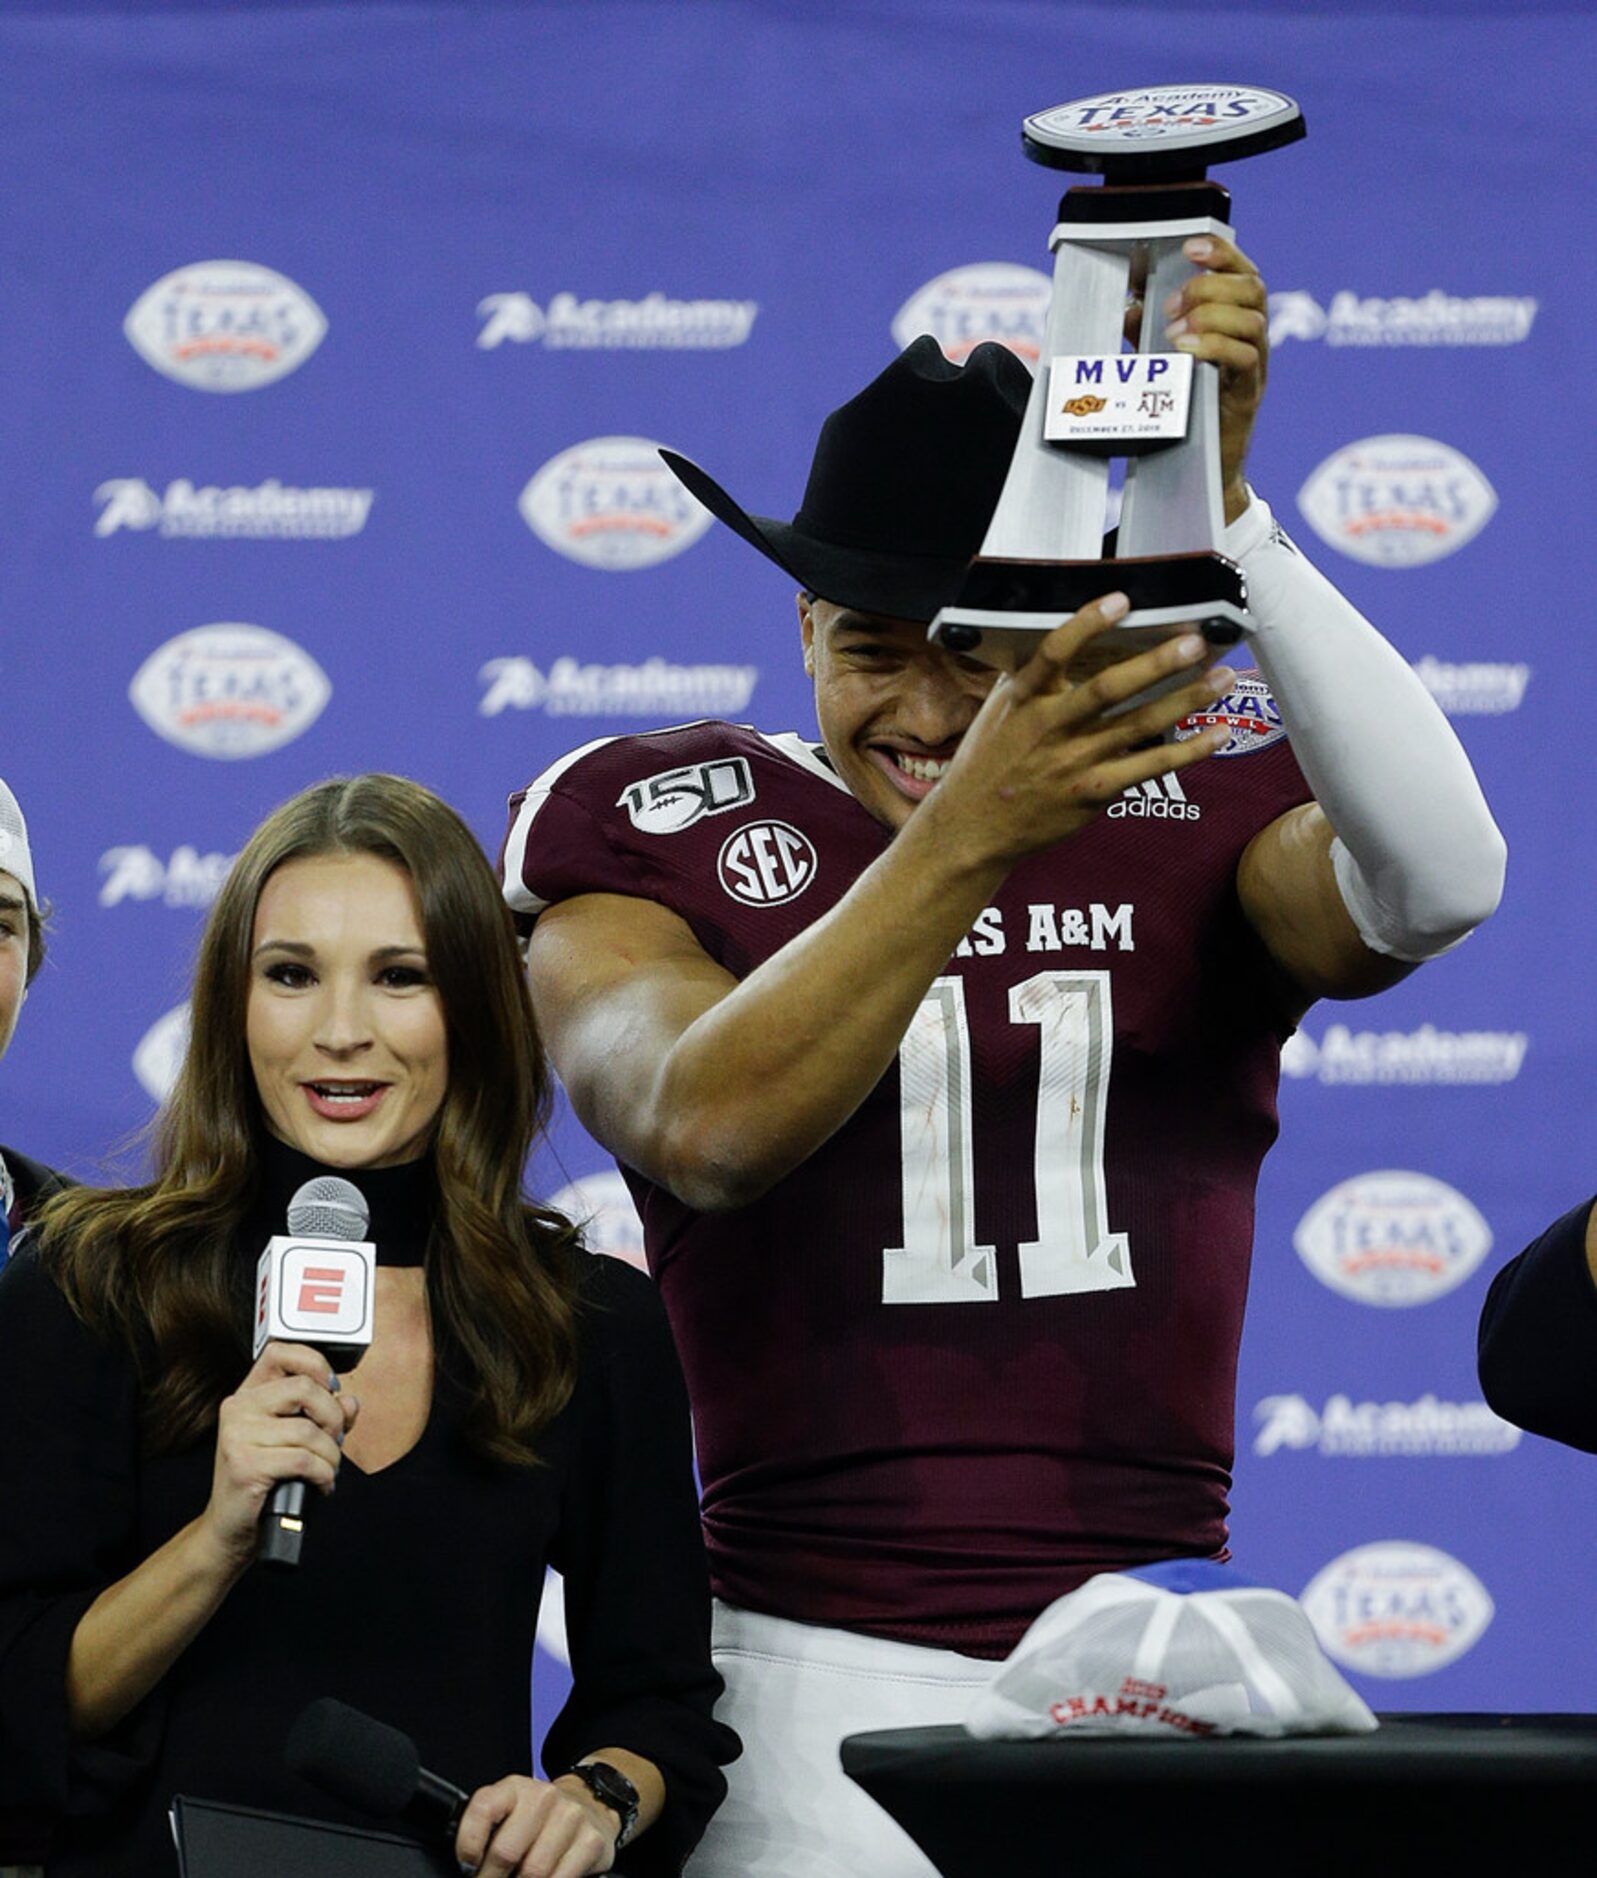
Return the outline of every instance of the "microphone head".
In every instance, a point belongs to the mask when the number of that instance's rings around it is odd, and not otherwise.
[[[421,1773],[416,1745],[403,1732],[333,1698],[324,1697],[310,1703],[296,1719],[285,1742],[284,1757],[289,1770],[339,1801],[371,1816],[387,1818],[402,1814],[416,1796]]]
[[[306,1182],[294,1193],[287,1210],[288,1231],[291,1236],[361,1241],[365,1238],[370,1215],[367,1200],[351,1181],[332,1176],[322,1176]]]

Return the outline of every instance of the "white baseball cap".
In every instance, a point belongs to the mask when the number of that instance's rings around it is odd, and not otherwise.
[[[967,1732],[982,1738],[1039,1738],[1128,1732],[1171,1736],[1369,1733],[1378,1726],[1373,1713],[1324,1655],[1303,1608],[1285,1593],[1256,1584],[1227,1566],[1204,1560],[1181,1560],[1128,1572],[1101,1574],[1049,1605],[977,1696],[966,1719]]]
[[[39,904],[26,822],[15,796],[5,781],[0,780],[0,870],[9,873],[23,885],[33,912],[37,916]]]

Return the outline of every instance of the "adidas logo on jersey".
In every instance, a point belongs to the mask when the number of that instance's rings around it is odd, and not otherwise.
[[[1172,772],[1128,787],[1106,812],[1111,818],[1130,817],[1197,821],[1201,816],[1201,807],[1188,799],[1176,773]]]

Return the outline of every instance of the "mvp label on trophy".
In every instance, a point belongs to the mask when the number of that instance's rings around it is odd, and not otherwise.
[[[1049,367],[1049,400],[1043,433],[1048,441],[1085,449],[1101,448],[1118,454],[1187,437],[1194,359],[1186,353],[1121,353],[1073,354],[1052,357]]]

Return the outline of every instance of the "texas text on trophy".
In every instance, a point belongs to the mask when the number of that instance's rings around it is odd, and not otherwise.
[[[1185,623],[1197,626],[1214,645],[1233,644],[1247,624],[1242,570],[1218,551],[1224,525],[1219,439],[1219,368],[1156,346],[1157,321],[1142,320],[1138,351],[1121,348],[1128,296],[1139,286],[1145,307],[1156,310],[1198,270],[1181,249],[1195,235],[1231,239],[1229,191],[1207,179],[1205,167],[1295,142],[1306,130],[1298,105],[1280,93],[1257,88],[1185,85],[1105,94],[1056,107],[1026,120],[1021,137],[1027,156],[1051,168],[1102,173],[1103,183],[1066,189],[1052,236],[1053,286],[1039,367],[1010,469],[984,541],[956,599],[937,613],[930,635],[952,649],[1007,668],[1025,661],[1041,634],[1107,590],[1125,591],[1132,608],[1113,633],[1124,653]],[[1112,457],[1127,458],[1114,558],[1103,559]]]

